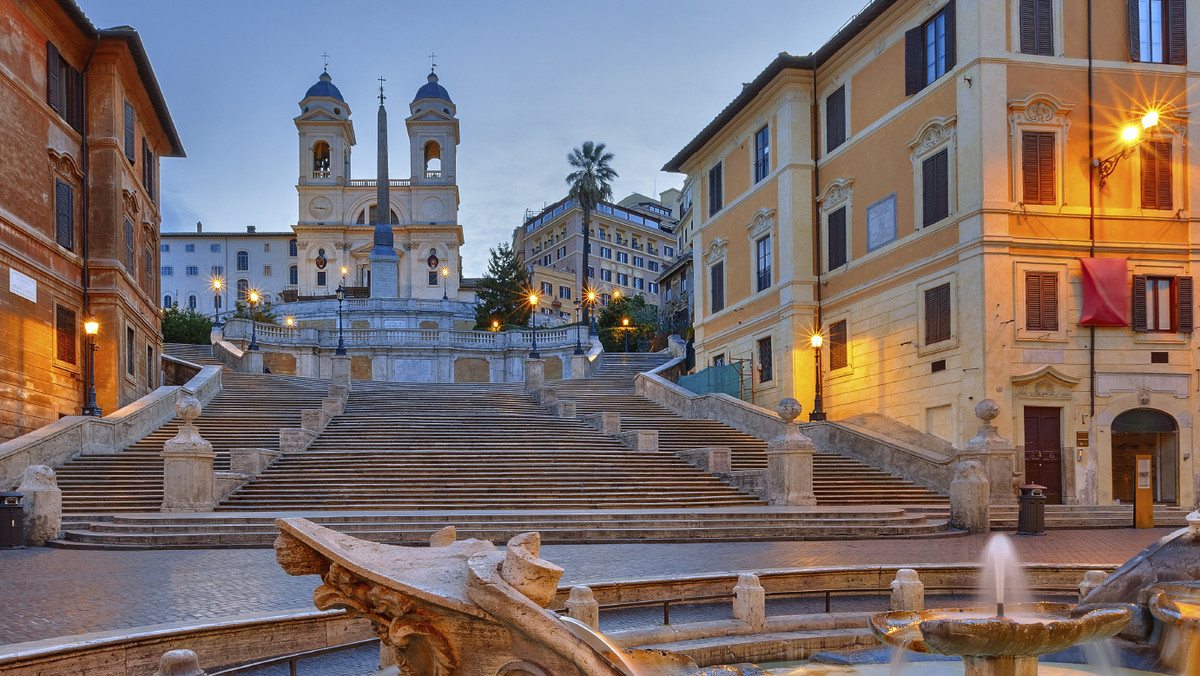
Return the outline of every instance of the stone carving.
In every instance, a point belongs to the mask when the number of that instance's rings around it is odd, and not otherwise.
[[[803,407],[798,400],[791,398],[784,398],[779,403],[776,410],[777,414],[785,423],[790,424],[801,415]]]
[[[891,611],[898,611],[919,612],[924,610],[924,586],[915,570],[910,568],[897,569],[896,578],[890,583],[891,593]]]
[[[140,212],[140,201],[136,193],[128,190],[122,189],[122,198],[124,210],[130,214],[135,215]]]
[[[834,180],[829,184],[818,198],[818,200],[823,210],[830,210],[847,201],[851,198],[853,191],[851,188],[854,182],[852,178]]]
[[[1144,407],[1149,405],[1151,398],[1151,392],[1145,388],[1139,388],[1136,392],[1136,397],[1139,405]]]
[[[802,411],[802,405],[793,398],[783,398],[778,405],[776,411],[785,424],[784,432],[767,444],[766,452],[768,459],[767,478],[767,498],[771,505],[816,505],[816,499],[813,490],[813,455],[815,447],[811,439],[802,433],[794,421]]]
[[[707,247],[704,254],[704,259],[707,264],[713,264],[724,260],[727,252],[727,240],[720,238],[716,238]]]
[[[176,415],[184,420],[176,436],[165,443],[161,455],[164,459],[162,512],[209,511],[214,507],[215,485],[213,466],[215,456],[211,444],[202,438],[193,421],[201,414],[201,403],[194,397],[189,396],[178,399],[175,404]]]
[[[48,148],[47,151],[52,171],[60,175],[82,181],[83,173],[74,157],[67,153],[60,153],[52,148]]]
[[[956,116],[934,118],[925,123],[916,136],[908,143],[913,150],[913,159],[918,158],[942,144],[953,140],[956,135]]]
[[[1080,380],[1066,376],[1047,364],[1032,372],[1013,378],[1013,388],[1018,398],[1062,399],[1069,398],[1074,387]]]
[[[964,460],[955,467],[955,477],[950,486],[951,516],[950,521],[951,526],[973,533],[987,533],[990,529],[990,483],[983,465],[975,460]]]
[[[757,211],[747,226],[750,231],[750,238],[756,238],[765,233],[769,233],[773,231],[775,223],[775,209],[763,209]]]
[[[999,407],[997,401],[990,399],[984,399],[977,404],[975,408],[975,415],[986,423],[991,423],[999,414]]]

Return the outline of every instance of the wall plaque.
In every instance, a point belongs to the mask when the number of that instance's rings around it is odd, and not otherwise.
[[[34,279],[14,269],[10,268],[9,281],[9,291],[14,294],[35,303],[37,302],[37,281]]]

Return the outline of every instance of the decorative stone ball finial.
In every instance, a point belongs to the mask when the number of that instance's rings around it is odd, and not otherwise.
[[[803,408],[801,404],[794,398],[784,398],[779,403],[776,410],[779,417],[787,424],[791,424],[793,420],[800,416]]]
[[[184,420],[187,425],[191,425],[194,420],[201,415],[202,408],[201,404],[194,396],[183,397],[176,401],[175,406],[175,411],[177,415]]]
[[[999,405],[995,400],[988,398],[980,401],[975,408],[975,415],[986,424],[988,424],[999,415]]]

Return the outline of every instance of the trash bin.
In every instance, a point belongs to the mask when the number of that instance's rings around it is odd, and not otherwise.
[[[0,549],[17,549],[24,548],[23,519],[23,506],[21,502],[23,494],[13,491],[0,492]]]
[[[1028,484],[1020,487],[1018,518],[1016,535],[1045,535],[1045,505],[1046,497],[1044,493],[1046,487],[1035,484]]]

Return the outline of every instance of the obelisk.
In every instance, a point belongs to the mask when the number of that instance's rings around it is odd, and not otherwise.
[[[371,287],[370,292],[372,298],[398,298],[398,255],[394,247],[394,238],[391,220],[389,189],[387,133],[387,115],[384,105],[383,80],[381,76],[380,96],[380,105],[378,113],[377,190],[376,215],[374,223],[373,247],[369,256]]]

